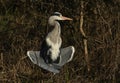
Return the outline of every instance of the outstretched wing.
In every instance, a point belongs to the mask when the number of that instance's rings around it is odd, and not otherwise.
[[[71,61],[73,57],[75,50],[73,46],[71,46],[61,49],[60,60],[61,61],[57,64],[54,63],[50,65],[45,62],[43,58],[43,57],[40,56],[40,51],[28,51],[27,54],[31,61],[35,64],[39,66],[44,69],[54,73],[59,73],[59,69],[65,64]]]
[[[45,62],[41,56],[40,55],[40,51],[28,51],[27,54],[31,61],[35,64],[39,66],[44,69],[54,73],[59,73],[59,70],[55,68],[55,66],[47,64]]]

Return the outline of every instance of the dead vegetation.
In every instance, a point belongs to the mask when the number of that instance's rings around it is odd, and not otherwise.
[[[81,1],[79,0],[63,0],[65,1],[57,0],[49,0],[51,1],[45,0],[0,0],[0,82],[7,83],[19,82],[20,83],[48,83],[54,82],[61,83],[91,83],[120,83],[120,10],[120,0],[84,0],[83,19],[84,19],[83,26],[84,31],[87,37],[88,53],[89,62],[90,63],[86,63],[84,55],[84,48],[83,39],[85,38],[80,32],[80,17],[81,5],[80,7]],[[39,50],[42,41],[50,29],[47,26],[47,21],[49,16],[55,11],[59,11],[64,15],[75,19],[71,22],[61,23],[62,28],[62,32],[63,46],[61,47],[65,47],[69,45],[74,45],[76,50],[73,60],[69,63],[63,66],[60,73],[54,76],[53,73],[48,72],[42,69],[35,65],[30,61],[26,55],[27,50]],[[87,71],[87,65],[90,64],[90,71]]]

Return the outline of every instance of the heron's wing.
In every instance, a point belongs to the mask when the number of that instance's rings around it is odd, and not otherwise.
[[[59,70],[55,69],[57,68],[54,68],[58,66],[50,65],[45,63],[42,57],[40,57],[40,51],[28,51],[27,54],[31,61],[35,64],[39,66],[44,69],[54,73],[59,73]]]
[[[59,64],[53,64],[56,65],[60,67],[69,62],[72,60],[75,50],[76,49],[72,46],[68,46],[70,47],[62,48],[61,51],[60,56],[60,60]]]
[[[50,65],[45,63],[42,57],[40,57],[40,51],[28,51],[27,54],[31,61],[35,64],[41,67],[42,68],[54,73],[59,73],[59,69],[65,64],[71,61],[73,57],[75,50],[73,46],[68,46],[70,47],[63,48],[61,49],[60,58],[60,62],[58,64],[54,64],[54,63]]]

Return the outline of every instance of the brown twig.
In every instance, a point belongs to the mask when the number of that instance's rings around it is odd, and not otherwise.
[[[97,9],[100,16],[104,23],[108,25],[108,29],[110,34],[112,35],[112,32],[110,27],[110,23],[104,19],[104,18],[101,14],[100,8],[97,6]]]
[[[0,57],[1,65],[3,66],[0,66],[4,69],[2,70],[6,69],[4,67],[3,57],[3,53],[1,53]]]
[[[90,67],[89,62],[88,53],[87,42],[86,35],[83,29],[83,7],[84,9],[83,1],[81,1],[81,6],[80,19],[80,31],[84,38],[83,40],[84,44],[85,59],[87,64],[88,71],[90,71]]]

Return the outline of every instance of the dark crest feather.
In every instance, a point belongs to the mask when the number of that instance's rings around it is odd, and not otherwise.
[[[58,12],[54,12],[55,13],[52,15],[57,16],[63,15],[62,14]]]

